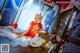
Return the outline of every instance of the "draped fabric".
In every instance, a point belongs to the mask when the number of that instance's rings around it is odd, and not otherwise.
[[[63,53],[80,53],[80,12],[77,12],[76,16],[74,20],[71,28],[69,34],[69,41],[68,42],[64,44],[63,51]]]

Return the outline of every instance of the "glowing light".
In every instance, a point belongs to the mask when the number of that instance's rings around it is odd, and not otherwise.
[[[43,42],[45,43],[47,41],[44,40]]]
[[[45,46],[47,49],[49,46],[49,44],[47,42]]]
[[[0,19],[1,21],[2,17],[0,14]]]

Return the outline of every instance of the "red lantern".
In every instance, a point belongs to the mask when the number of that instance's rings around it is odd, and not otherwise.
[[[63,11],[65,11],[71,8],[73,6],[69,7],[71,5],[69,0],[61,0],[57,3],[60,4],[62,12]]]
[[[16,29],[18,24],[17,23],[13,23],[12,26],[15,30]]]
[[[54,2],[54,0],[44,0],[45,3],[50,4]]]
[[[66,9],[69,5],[69,3],[62,3],[61,6],[62,9]]]

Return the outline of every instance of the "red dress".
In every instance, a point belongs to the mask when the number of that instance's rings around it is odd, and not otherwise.
[[[42,24],[40,23],[35,23],[33,20],[30,25],[31,25],[28,31],[29,32],[27,32],[23,35],[33,37],[39,32],[42,27]]]

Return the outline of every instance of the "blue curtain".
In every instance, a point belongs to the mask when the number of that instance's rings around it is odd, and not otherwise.
[[[0,0],[0,12],[1,10],[1,9],[5,0]]]
[[[52,32],[52,26],[54,26],[56,15],[57,17],[57,13],[56,9],[53,8],[49,13],[48,12],[44,21],[45,23],[45,27],[44,25],[45,29],[46,30],[50,33]]]
[[[0,21],[0,26],[3,25],[1,26],[11,25],[13,22],[17,13],[17,10],[13,8],[11,1],[12,0],[6,0],[6,2],[4,8],[3,8],[1,13],[2,17],[2,19]],[[16,5],[20,6],[21,0],[16,0]],[[1,5],[1,4],[0,3],[0,5]]]

